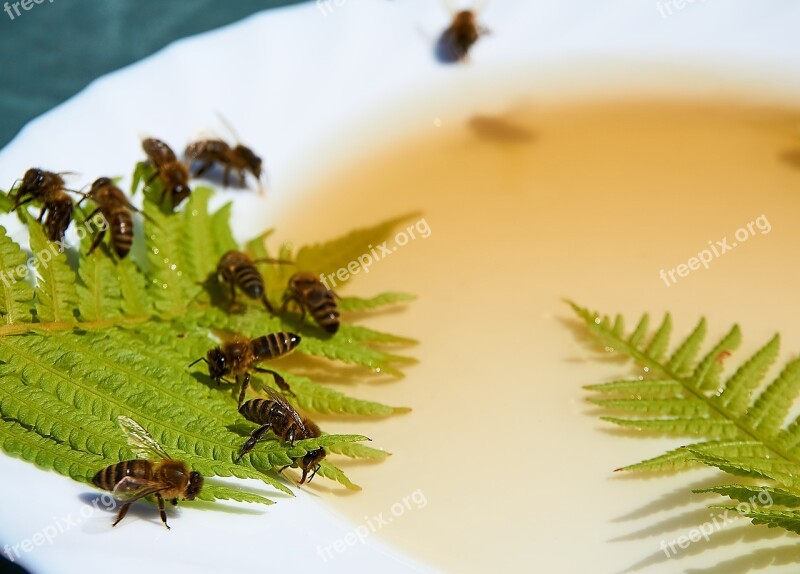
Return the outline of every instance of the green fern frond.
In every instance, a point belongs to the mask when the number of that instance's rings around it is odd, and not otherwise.
[[[5,229],[0,226],[0,269],[2,269],[2,276],[0,276],[0,312],[4,324],[11,325],[22,323],[30,323],[32,319],[32,306],[34,294],[34,289],[24,280],[27,270],[20,274],[18,269],[25,265],[27,258],[21,247],[8,236]]]
[[[741,515],[750,519],[754,525],[765,525],[770,528],[774,528],[778,527],[795,533],[800,535],[800,511],[756,510],[741,513]],[[732,511],[737,509],[734,507],[725,507]]]
[[[85,321],[95,321],[115,319],[121,315],[121,307],[122,293],[115,264],[107,250],[101,246],[91,254],[81,258],[79,264],[79,277],[82,283],[76,286],[79,303],[80,318]],[[92,240],[92,236],[87,236],[83,242],[83,249],[88,250]]]
[[[144,228],[145,260],[136,260],[136,248],[122,261],[113,255],[106,241],[90,255],[86,254],[93,238],[84,236],[74,269],[60,246],[47,241],[41,227],[25,209],[19,209],[19,218],[28,227],[37,276],[32,288],[19,268],[27,262],[24,250],[0,227],[0,295],[0,448],[7,453],[85,483],[101,468],[134,456],[115,423],[120,414],[135,419],[174,457],[207,477],[232,477],[258,480],[272,489],[292,494],[276,471],[311,449],[324,447],[330,455],[381,460],[388,453],[358,443],[367,439],[360,435],[328,435],[289,444],[267,439],[239,463],[237,455],[251,426],[238,412],[234,392],[211,381],[201,365],[187,366],[215,345],[211,330],[222,329],[253,337],[284,329],[288,325],[256,304],[237,316],[211,305],[206,288],[222,252],[238,248],[230,228],[230,203],[213,213],[207,211],[212,190],[198,187],[177,214],[158,204],[162,192],[157,179],[145,189]],[[414,340],[350,324],[346,319],[334,337],[307,323],[299,352],[330,359],[325,365],[352,364],[396,374],[413,359],[381,350],[381,345],[413,345]],[[387,416],[408,410],[350,397],[309,379],[285,373],[298,407],[310,412]],[[209,481],[200,498],[271,504],[266,496]],[[360,250],[362,239],[383,241],[402,218],[331,242],[347,254]],[[387,293],[371,299],[348,298],[344,306],[364,310],[406,302],[412,297],[399,293]],[[318,474],[351,489],[359,488],[326,458]],[[323,268],[324,248],[306,248],[303,262]],[[152,176],[152,167],[140,163],[134,175],[135,188]],[[275,281],[279,266],[265,266],[266,282]],[[255,376],[254,391],[271,380]],[[0,194],[0,209],[10,209],[6,194]],[[295,268],[285,265],[281,281]],[[278,256],[289,255],[285,245]],[[260,249],[255,240],[247,248]]]
[[[571,303],[590,331],[606,349],[611,348],[645,367],[645,376],[630,380],[617,380],[585,388],[597,394],[588,401],[602,408],[621,412],[628,416],[602,416],[603,420],[622,426],[670,436],[693,436],[703,440],[621,469],[628,471],[652,471],[681,470],[700,463],[717,468],[727,473],[766,483],[787,506],[794,506],[800,495],[800,417],[785,427],[787,417],[800,392],[800,359],[789,362],[772,382],[764,383],[767,373],[778,358],[780,338],[776,335],[745,361],[723,381],[722,376],[729,354],[741,344],[741,332],[736,325],[698,361],[697,357],[707,330],[703,319],[667,360],[662,359],[669,347],[668,336],[672,328],[669,313],[648,344],[644,345],[646,316],[641,319],[633,334],[627,337],[619,329],[620,321],[613,321]],[[760,510],[749,515],[754,522],[793,529],[794,514]],[[703,490],[734,497],[755,493],[750,487],[732,485]]]
[[[416,300],[415,296],[409,294],[397,292],[387,292],[368,299],[353,297],[344,297],[340,299],[338,303],[341,310],[347,312],[367,311],[373,310],[387,306],[392,306],[401,303]]]
[[[771,487],[735,484],[698,489],[693,490],[694,493],[713,493],[728,497],[736,501],[754,504],[754,503],[775,505],[792,508],[800,507],[800,496],[789,492],[785,490]],[[761,495],[767,494],[767,501],[761,502]]]
[[[37,278],[35,290],[37,303],[36,308],[40,322],[70,323],[76,320],[78,296],[75,285],[76,281],[75,273],[68,264],[66,252],[60,250],[58,245],[49,241],[46,237],[40,224],[34,221],[30,215],[23,211],[24,216],[27,221],[30,238],[30,248],[35,255],[33,259],[38,263],[35,269]]]

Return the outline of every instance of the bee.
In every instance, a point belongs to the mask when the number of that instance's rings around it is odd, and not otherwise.
[[[65,183],[61,175],[37,168],[30,168],[25,173],[21,183],[11,198],[14,202],[11,211],[32,201],[37,200],[42,202],[43,207],[37,220],[41,223],[46,214],[44,222],[44,228],[47,238],[51,241],[63,242],[65,232],[71,221],[74,208],[73,201],[65,191]]]
[[[262,159],[249,148],[241,144],[237,144],[233,147],[221,139],[208,139],[195,142],[188,145],[184,153],[190,166],[197,161],[202,165],[193,173],[193,177],[200,176],[216,163],[224,165],[223,184],[227,187],[229,183],[229,174],[233,169],[238,173],[241,186],[245,186],[245,172],[249,172],[260,182],[262,171]]]
[[[455,61],[466,62],[470,50],[480,37],[489,33],[489,30],[483,27],[478,23],[476,13],[472,10],[462,10],[454,13],[450,26],[441,34],[436,47],[437,55],[441,61],[450,63]]]
[[[189,179],[189,172],[187,167],[183,162],[179,161],[170,147],[160,140],[153,138],[147,138],[142,141],[142,147],[157,172],[147,181],[148,185],[155,177],[159,177],[163,188],[161,199],[162,203],[165,196],[168,192],[173,210],[191,193],[188,183]]]
[[[291,392],[290,387],[278,373],[272,370],[256,367],[255,364],[266,360],[278,358],[287,355],[296,349],[302,339],[294,333],[284,332],[278,332],[269,334],[253,339],[247,339],[239,336],[235,336],[209,351],[206,356],[198,359],[188,366],[191,367],[202,360],[207,364],[210,377],[218,382],[223,381],[230,382],[223,377],[234,374],[236,384],[242,384],[238,400],[238,405],[242,403],[251,378],[249,370],[271,374],[279,387],[286,392]]]
[[[263,277],[255,267],[255,263],[265,263],[288,264],[292,262],[288,261],[268,258],[253,259],[245,253],[238,251],[228,251],[221,258],[217,268],[217,277],[219,281],[228,283],[230,290],[230,305],[235,306],[236,285],[251,299],[260,299],[271,314],[274,310],[269,302],[265,291]]]
[[[280,314],[285,312],[290,302],[294,302],[301,308],[301,315],[298,330],[302,328],[305,318],[306,312],[310,313],[315,320],[326,332],[333,334],[338,331],[340,323],[340,314],[336,300],[338,296],[321,282],[312,272],[297,272],[289,280],[288,285],[283,297],[283,303]]]
[[[78,202],[79,206],[86,199],[91,199],[96,205],[95,210],[85,218],[88,222],[99,211],[105,220],[106,226],[100,230],[89,249],[88,254],[91,254],[100,243],[105,235],[107,229],[110,229],[111,244],[115,252],[120,259],[124,258],[130,251],[133,239],[133,228],[132,211],[140,211],[130,204],[122,191],[108,177],[101,177],[94,181],[89,192]]]
[[[248,401],[240,406],[239,411],[246,419],[262,426],[254,431],[240,450],[237,462],[254,447],[264,436],[270,430],[283,441],[288,441],[292,446],[296,440],[320,437],[321,432],[318,426],[311,420],[302,418],[296,410],[276,391],[270,388],[265,388],[271,399],[256,399]],[[308,483],[313,479],[320,467],[320,462],[327,456],[324,448],[320,447],[307,452],[304,456],[293,459],[293,464],[280,468],[281,472],[290,466],[298,466],[302,471],[302,476],[299,484],[305,483],[310,469],[312,471]]]
[[[177,505],[179,499],[192,500],[199,494],[203,485],[203,478],[197,471],[191,471],[185,463],[171,459],[164,450],[143,427],[128,417],[119,416],[118,423],[127,436],[128,442],[140,458],[120,462],[109,466],[96,473],[92,480],[93,484],[99,488],[111,491],[116,499],[124,502],[112,526],[116,526],[125,516],[132,503],[149,495],[154,495],[158,504],[161,520],[166,528],[170,529],[167,522],[163,499],[169,500],[173,505]]]

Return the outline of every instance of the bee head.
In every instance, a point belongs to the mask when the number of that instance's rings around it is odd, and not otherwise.
[[[249,148],[238,143],[235,148],[235,153],[239,155],[244,160],[255,177],[260,179],[262,166],[262,159],[258,156]]]
[[[173,208],[177,207],[184,199],[190,195],[191,191],[190,187],[187,184],[179,183],[173,186],[171,196]]]
[[[214,379],[219,379],[227,374],[227,360],[224,353],[221,351],[220,347],[216,347],[208,352],[206,358],[209,370],[209,375]]]
[[[197,471],[192,471],[189,476],[189,480],[184,496],[185,500],[192,500],[198,495],[202,488],[204,480],[202,476]]]
[[[304,292],[313,287],[320,281],[313,273],[301,271],[294,274],[289,280],[289,288],[295,291]]]
[[[324,448],[321,447],[308,452],[300,459],[296,461],[302,470],[301,484],[305,483],[309,470],[312,470],[311,475],[308,479],[309,483],[316,474],[319,469],[319,464],[326,457],[326,452]]]
[[[93,182],[90,190],[90,194],[96,193],[99,189],[113,185],[113,183],[111,179],[107,177],[100,177]]]

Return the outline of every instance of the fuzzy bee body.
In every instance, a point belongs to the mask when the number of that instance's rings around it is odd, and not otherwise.
[[[311,420],[302,418],[299,414],[277,391],[267,388],[270,399],[256,399],[248,401],[240,406],[239,411],[246,419],[261,426],[253,432],[248,440],[240,450],[239,459],[252,450],[267,432],[271,431],[282,440],[289,442],[292,446],[296,440],[320,437],[321,432],[318,426]],[[301,484],[305,483],[310,470],[309,483],[319,469],[320,462],[326,457],[326,450],[321,447],[308,451],[305,455],[293,459],[293,466],[299,467],[302,471]]]
[[[186,165],[179,161],[171,148],[163,142],[155,138],[147,138],[142,141],[142,147],[156,171],[153,177],[148,183],[155,177],[159,178],[163,188],[161,202],[168,193],[173,210],[192,192],[188,185],[189,179],[189,171]]]
[[[103,239],[107,229],[110,233],[112,249],[121,260],[130,252],[133,240],[133,227],[132,208],[125,195],[109,178],[102,177],[93,182],[90,192],[85,196],[96,204],[96,209],[88,216],[87,221],[97,212],[102,214],[107,226],[102,229],[95,238],[88,252],[90,255]]]
[[[463,10],[454,14],[451,24],[440,36],[437,46],[438,57],[444,62],[463,62],[468,59],[469,51],[482,35],[489,34],[488,30],[479,25],[475,12],[471,10]]]
[[[271,370],[257,367],[256,364],[266,360],[274,359],[287,355],[296,349],[302,339],[294,333],[284,332],[278,332],[251,339],[236,336],[226,341],[221,345],[210,350],[205,357],[197,360],[191,365],[203,360],[208,366],[210,377],[218,382],[228,375],[234,375],[237,384],[242,384],[238,401],[241,406],[249,383],[251,370],[272,374],[277,385],[285,391],[290,391],[290,387],[279,374]]]
[[[176,505],[180,499],[193,500],[201,491],[203,484],[203,477],[197,472],[191,471],[185,463],[171,459],[157,442],[136,422],[122,415],[119,419],[120,425],[127,434],[129,442],[144,458],[122,461],[103,468],[94,475],[92,482],[96,487],[113,492],[114,497],[124,502],[112,527],[116,526],[125,516],[131,504],[135,501],[150,495],[156,496],[162,523],[168,529],[164,504],[165,499]]]
[[[29,168],[24,175],[21,184],[10,197],[14,201],[12,211],[25,204],[36,200],[41,201],[43,207],[38,218],[39,223],[44,219],[44,228],[47,238],[51,241],[63,241],[65,232],[71,221],[74,208],[73,200],[65,193],[65,182],[59,174],[36,168]]]
[[[231,291],[231,299],[235,299],[235,287],[238,286],[250,299],[259,299],[265,296],[264,281],[262,276],[256,268],[252,259],[247,254],[237,251],[228,251],[222,257],[218,265],[217,272],[220,279],[229,284]]]
[[[314,274],[307,272],[297,272],[289,280],[287,289],[284,295],[284,300],[281,314],[285,311],[289,302],[293,301],[299,305],[301,309],[300,325],[303,324],[306,312],[310,313],[313,318],[326,332],[333,334],[338,331],[340,324],[340,314],[336,300],[336,294],[322,283]]]

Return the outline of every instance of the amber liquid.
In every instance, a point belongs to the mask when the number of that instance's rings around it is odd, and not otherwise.
[[[341,294],[371,295],[386,290],[404,290],[420,296],[404,310],[357,319],[375,328],[420,338],[420,345],[407,350],[421,362],[406,370],[406,379],[395,380],[352,369],[334,377],[308,365],[309,374],[355,396],[414,408],[412,413],[379,420],[318,417],[326,432],[361,432],[394,455],[381,464],[338,461],[364,492],[338,496],[315,480],[320,498],[360,525],[418,490],[424,494],[425,507],[415,505],[374,534],[416,557],[449,572],[530,571],[539,563],[547,571],[618,571],[659,549],[656,541],[609,543],[614,531],[627,532],[613,520],[688,482],[685,477],[633,482],[613,476],[613,468],[661,453],[677,441],[620,439],[593,415],[580,386],[631,373],[623,364],[598,362],[570,326],[572,315],[563,297],[604,312],[623,312],[633,321],[643,312],[673,312],[676,335],[686,335],[702,314],[709,319],[711,338],[719,338],[733,322],[739,322],[745,333],[744,351],[752,351],[776,331],[783,333],[783,360],[800,348],[797,312],[800,234],[800,110],[720,101],[608,101],[601,103],[517,107],[503,115],[477,114],[462,122],[433,125],[425,133],[342,166],[336,175],[314,183],[304,199],[281,214],[281,236],[320,240],[406,212],[422,210],[431,236],[413,240],[357,276]],[[678,267],[725,238],[730,246],[741,227],[749,236],[699,269],[678,275]]]

